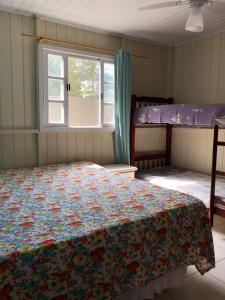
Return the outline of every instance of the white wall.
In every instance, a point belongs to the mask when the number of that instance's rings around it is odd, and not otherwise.
[[[125,47],[137,54],[147,56],[148,59],[133,58],[132,92],[138,95],[167,96],[168,90],[169,54],[170,48],[155,46],[145,43],[102,34],[32,18],[0,11],[0,84],[0,168],[26,167],[43,164],[77,160],[91,160],[100,163],[114,163],[114,132],[33,133],[33,132],[19,134],[14,132],[9,134],[6,130],[29,129],[37,130],[37,122],[38,118],[36,93],[37,89],[36,70],[37,66],[36,53],[36,42],[31,39],[21,37],[21,33],[35,34],[61,40],[69,41],[81,44],[114,50]],[[154,136],[151,140],[149,135],[149,143],[154,145]]]
[[[176,103],[197,103],[201,104],[208,103],[225,103],[225,31],[199,40],[175,47],[173,53],[173,72],[172,93]],[[209,129],[192,129],[173,129],[173,163],[180,166],[208,173],[210,173],[211,167],[213,131]],[[218,166],[219,169],[225,171],[225,149],[219,149]],[[225,130],[220,130],[220,139],[225,141]]]

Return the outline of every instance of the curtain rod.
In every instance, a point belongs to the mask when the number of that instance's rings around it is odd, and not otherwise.
[[[38,42],[42,42],[46,41],[47,42],[51,42],[59,44],[74,46],[74,47],[79,48],[95,51],[99,51],[110,54],[114,54],[117,52],[109,49],[106,49],[89,46],[83,45],[71,42],[61,41],[63,40],[58,40],[41,36],[36,36],[29,34],[23,33],[22,36],[34,39]],[[144,59],[148,59],[148,57],[135,54],[132,54],[133,57]]]

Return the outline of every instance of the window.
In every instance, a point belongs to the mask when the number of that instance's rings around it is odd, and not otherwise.
[[[114,127],[114,62],[112,57],[88,54],[76,50],[76,52],[55,47],[51,47],[42,45],[39,50],[39,73],[40,85],[39,89],[40,93],[40,130],[60,130],[60,128],[95,128]]]

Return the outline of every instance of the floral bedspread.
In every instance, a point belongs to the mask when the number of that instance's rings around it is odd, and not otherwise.
[[[137,286],[147,284],[162,275],[181,266],[194,264],[202,274],[215,266],[212,236],[206,209],[202,202],[190,196],[177,192],[164,189],[136,180],[127,178],[90,163],[78,163],[48,166],[40,168],[0,171],[0,300],[10,299],[23,300],[27,299],[42,300],[53,299],[57,300],[72,299],[115,299],[124,292]]]

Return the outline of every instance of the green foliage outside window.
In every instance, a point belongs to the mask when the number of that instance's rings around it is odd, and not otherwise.
[[[69,81],[71,86],[70,96],[72,97],[91,98],[98,98],[99,96],[99,82],[100,64],[98,61],[88,60],[82,58],[82,59],[71,57],[69,57],[68,62]]]

